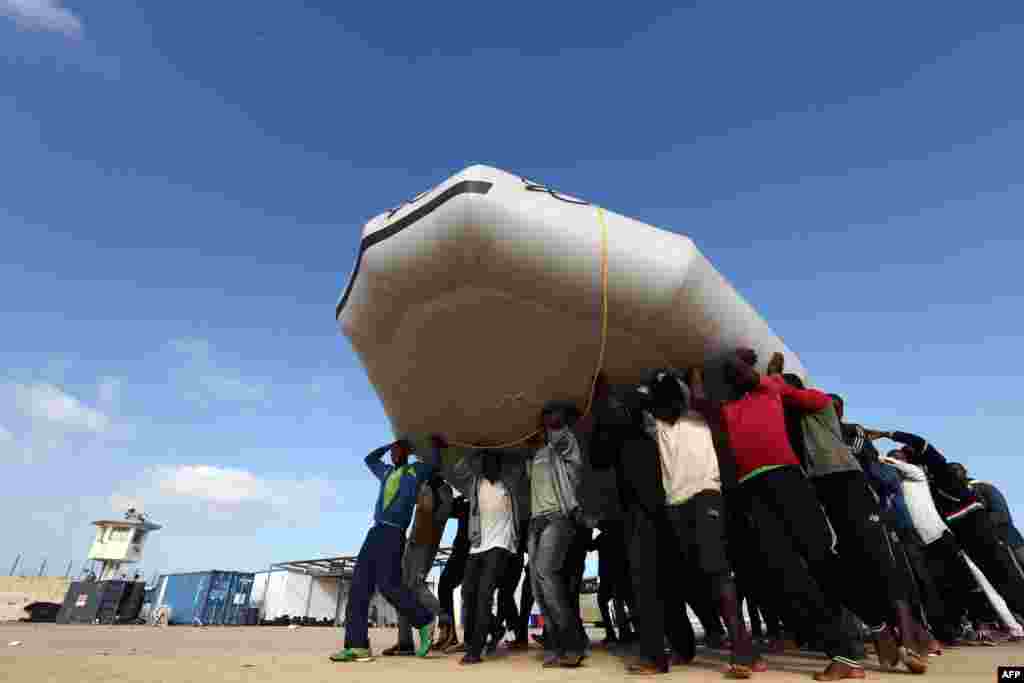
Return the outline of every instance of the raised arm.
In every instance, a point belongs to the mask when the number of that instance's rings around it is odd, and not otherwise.
[[[909,446],[912,454],[909,462],[915,464],[937,469],[944,468],[947,464],[946,459],[931,444],[921,437],[910,433],[896,431],[886,433],[885,436],[896,442]]]
[[[686,382],[690,389],[692,408],[702,414],[709,426],[714,427],[720,423],[722,402],[713,400],[707,397],[702,371],[698,366],[689,370],[686,375]]]
[[[883,463],[892,467],[898,471],[903,479],[911,481],[923,482],[927,482],[927,476],[921,467],[885,456],[880,456],[879,462]]]
[[[599,470],[607,469],[613,467],[617,459],[619,442],[622,434],[633,422],[626,404],[621,397],[613,395],[603,372],[598,374],[595,386],[594,399],[591,410],[589,426],[592,430],[589,455],[591,466]]]
[[[449,468],[445,471],[444,476],[451,485],[465,495],[467,496],[478,474],[479,462],[477,455],[477,451],[469,450]]]
[[[386,479],[392,468],[381,461],[382,457],[394,446],[394,442],[371,451],[364,460],[366,465],[376,478],[382,481]]]
[[[594,399],[591,411],[593,428],[598,429],[619,429],[629,427],[632,423],[632,419],[626,403],[621,395],[615,395],[608,384],[607,379],[603,373],[598,374],[595,386]]]
[[[417,462],[414,467],[418,481],[421,483],[430,479],[436,471],[440,469],[442,462],[442,450],[447,447],[447,443],[444,438],[438,435],[431,435],[430,440],[430,445],[428,453]]]
[[[830,405],[832,400],[826,393],[813,389],[799,389],[788,384],[782,379],[776,376],[761,377],[761,386],[770,388],[778,392],[786,406],[805,412],[814,413],[821,411]]]

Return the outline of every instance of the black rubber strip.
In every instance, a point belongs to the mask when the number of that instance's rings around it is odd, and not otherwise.
[[[364,252],[370,247],[402,231],[429,214],[448,201],[460,195],[468,193],[486,195],[493,186],[493,182],[466,180],[452,186],[430,201],[388,226],[379,230],[364,238],[361,243],[354,271],[343,295],[336,307],[336,319],[339,317],[350,295],[360,271],[361,263]]]

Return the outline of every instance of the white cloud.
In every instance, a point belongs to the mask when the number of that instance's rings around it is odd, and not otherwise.
[[[135,480],[122,483],[109,500],[115,510],[123,510],[132,507],[150,512],[155,521],[165,520],[179,528],[200,534],[223,533],[232,530],[279,524],[288,526],[315,521],[323,505],[334,496],[333,486],[324,478],[303,479],[263,477],[247,470],[213,465],[190,465],[181,464],[153,466]]]
[[[87,404],[58,386],[45,382],[9,382],[0,382],[0,422],[3,426],[0,436],[0,460],[11,462],[36,463],[55,455],[81,455],[84,449],[101,448],[133,438],[133,431],[129,425],[116,420],[99,407]]]
[[[215,358],[213,348],[207,340],[195,338],[183,338],[169,341],[168,348],[183,358],[182,364],[171,371],[172,377],[180,386],[183,398],[204,408],[214,401],[245,403],[254,403],[266,400],[267,394],[266,386],[262,383],[244,378],[238,370],[225,366]]]
[[[0,15],[10,16],[20,28],[31,30],[51,31],[62,33],[70,37],[78,37],[82,35],[83,26],[79,17],[64,7],[56,0],[0,0]]]
[[[33,420],[50,424],[71,431],[90,432],[96,434],[101,434],[107,431],[110,425],[110,420],[105,414],[86,405],[53,384],[18,384],[8,385],[13,391],[15,408],[23,415]]]
[[[196,498],[217,503],[236,504],[244,501],[263,500],[272,495],[270,487],[249,471],[205,465],[183,465],[176,467],[164,467],[157,471],[157,478],[161,491],[170,495]]]

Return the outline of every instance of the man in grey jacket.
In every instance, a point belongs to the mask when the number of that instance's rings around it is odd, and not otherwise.
[[[579,415],[575,405],[553,401],[545,406],[541,416],[545,443],[534,455],[527,468],[531,493],[531,520],[528,547],[534,596],[545,619],[546,630],[544,667],[577,667],[583,662],[585,645],[579,627],[571,592],[573,568],[567,562],[568,553],[573,541],[580,512],[580,504],[577,497],[583,464],[581,440],[571,427]]]

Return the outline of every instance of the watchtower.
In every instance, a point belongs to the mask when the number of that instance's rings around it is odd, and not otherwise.
[[[97,520],[92,523],[98,528],[96,537],[89,551],[88,559],[102,563],[97,579],[101,581],[117,579],[122,570],[122,565],[137,563],[141,561],[145,542],[150,533],[163,527],[147,520],[144,515],[131,508],[126,512],[123,520]]]

